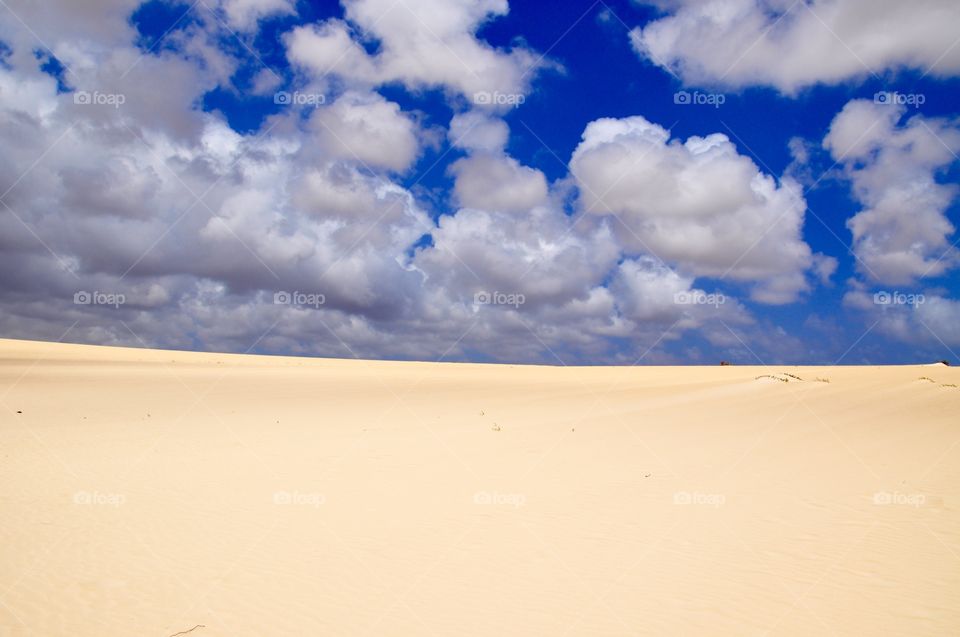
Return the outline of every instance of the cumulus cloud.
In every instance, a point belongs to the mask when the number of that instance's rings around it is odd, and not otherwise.
[[[633,47],[640,55],[678,75],[688,84],[732,86],[771,85],[788,94],[817,83],[837,83],[871,74],[878,75],[890,70],[915,69],[941,78],[960,74],[960,48],[956,47],[956,25],[960,20],[960,4],[951,0],[917,0],[909,3],[896,0],[663,0],[647,3],[659,5],[666,15],[630,32]]]
[[[955,122],[916,115],[903,121],[906,108],[900,105],[853,99],[834,119],[823,143],[837,162],[842,162],[846,175],[852,182],[854,195],[864,208],[846,223],[852,233],[860,272],[871,280],[893,284],[906,284],[920,278],[940,275],[956,264],[957,258],[948,241],[954,230],[945,212],[957,196],[957,185],[938,183],[938,171],[953,163],[960,148],[960,129]]]
[[[348,92],[340,97],[330,106],[316,109],[310,120],[311,127],[322,150],[327,156],[337,159],[355,160],[370,167],[401,171],[406,170],[419,155],[418,127],[410,117],[402,113],[398,104],[388,101],[375,93]]]
[[[318,24],[295,28],[286,39],[287,55],[292,62],[319,77],[335,76],[348,85],[377,86],[397,81],[411,89],[440,88],[472,98],[477,92],[523,94],[537,69],[544,64],[539,56],[522,46],[507,50],[496,49],[476,37],[476,32],[486,20],[508,13],[507,0],[470,0],[454,3],[443,0],[343,0],[346,20],[331,19]],[[374,40],[378,45],[377,53],[369,54],[362,44]]]
[[[508,154],[509,129],[492,104],[464,108],[462,97],[478,91],[525,92],[539,64],[532,50],[493,48],[475,35],[486,21],[507,13],[505,0],[389,2],[378,0],[347,0],[344,18],[296,28],[284,39],[287,56],[307,72],[284,78],[267,69],[251,69],[243,47],[223,47],[224,23],[251,47],[260,21],[292,12],[294,3],[277,0],[224,0],[181,25],[153,52],[140,48],[130,18],[137,1],[97,0],[71,25],[73,3],[57,0],[42,5],[7,0],[29,15],[39,37],[52,43],[68,70],[64,93],[34,53],[37,43],[0,10],[0,38],[12,48],[0,70],[0,186],[0,247],[0,333],[10,336],[138,345],[373,357],[482,359],[549,362],[673,362],[665,344],[699,361],[698,347],[741,348],[728,326],[747,329],[759,324],[725,282],[747,284],[754,299],[768,304],[791,301],[808,288],[811,277],[828,277],[836,263],[812,253],[800,235],[806,203],[797,184],[763,173],[721,134],[673,141],[664,129],[640,117],[590,123],[571,161],[570,175],[554,181]],[[408,183],[435,129],[376,91],[383,83],[445,90],[453,115],[447,136],[453,160],[431,211]],[[235,131],[222,114],[201,109],[206,93],[219,89],[239,96],[237,77],[260,99],[281,88],[324,93],[324,104],[285,104],[252,131]],[[120,293],[126,301],[117,307],[73,302],[77,291]],[[774,324],[761,323],[771,336],[750,349],[796,347]],[[78,92],[123,97],[123,104],[77,102]],[[836,147],[856,146],[837,126]],[[867,156],[850,170],[867,170],[876,153]],[[305,294],[303,303],[275,294]]]
[[[518,355],[535,361],[537,350],[544,361],[567,364],[574,360],[603,360],[624,364],[671,360],[649,350],[681,339],[684,334],[723,321],[733,325],[750,323],[753,319],[735,299],[712,295],[694,287],[692,278],[680,276],[666,265],[648,256],[622,260],[619,245],[606,223],[576,224],[558,208],[549,204],[523,214],[461,209],[454,215],[441,218],[439,228],[433,233],[434,247],[418,251],[413,264],[428,275],[428,289],[437,291],[431,298],[445,308],[472,307],[471,330],[462,340],[467,348],[479,342],[497,342],[499,346],[485,349],[497,360],[510,360]],[[523,298],[522,305],[510,306],[511,298]]]
[[[692,281],[663,266],[626,266],[615,235],[601,219],[576,224],[542,173],[506,155],[507,124],[487,114],[469,112],[454,117],[449,135],[454,146],[468,154],[452,164],[453,194],[461,208],[434,221],[397,178],[418,159],[424,134],[413,116],[368,88],[345,90],[320,106],[289,105],[248,135],[233,130],[221,115],[196,108],[205,91],[231,84],[240,60],[214,48],[210,24],[198,24],[171,34],[167,51],[144,54],[130,42],[102,49],[73,46],[71,86],[78,91],[124,96],[123,104],[81,103],[40,70],[37,57],[11,55],[11,65],[0,68],[0,141],[9,151],[0,156],[0,189],[11,212],[0,218],[0,303],[5,309],[0,326],[6,336],[77,340],[113,344],[211,348],[245,352],[252,344],[274,351],[342,356],[465,357],[539,361],[613,360],[633,363],[621,341],[637,344],[640,353],[653,344],[671,341],[712,319],[705,308],[669,306],[671,292],[692,290]],[[116,306],[73,302],[82,291],[121,295],[126,301]],[[476,304],[476,293],[520,294],[522,304]],[[274,302],[279,292],[315,294],[316,306]],[[276,84],[260,77],[261,93]]]
[[[239,307],[271,304],[277,290],[309,290],[324,294],[331,312],[369,318],[407,313],[423,277],[403,264],[404,253],[434,225],[408,193],[385,173],[404,170],[418,155],[417,127],[397,106],[376,95],[350,92],[303,120],[294,108],[266,121],[262,129],[246,136],[233,131],[219,115],[201,112],[196,106],[206,91],[228,84],[239,61],[223,51],[213,51],[208,23],[192,24],[168,36],[163,52],[145,53],[133,46],[133,31],[120,29],[130,39],[107,47],[93,46],[97,31],[75,30],[41,17],[36,23],[39,37],[57,42],[71,71],[67,79],[76,92],[60,93],[56,80],[38,69],[43,60],[19,54],[21,46],[32,52],[35,42],[13,41],[6,66],[0,67],[0,142],[7,150],[0,161],[0,192],[4,192],[0,236],[16,250],[4,250],[3,304],[15,303],[6,322],[10,335],[26,335],[34,326],[50,339],[80,317],[98,324],[82,330],[91,341],[136,343],[119,318],[150,344],[184,345],[198,305],[186,302],[203,290],[203,298]],[[73,293],[84,290],[123,294],[129,302],[105,315],[106,308],[73,303]],[[224,332],[242,332],[251,345],[259,325],[239,326],[258,312],[239,312],[221,325]],[[1,22],[9,30],[12,15],[4,12]],[[147,306],[155,317],[166,316],[166,321],[143,316]]]
[[[506,212],[521,212],[528,211],[545,203],[548,195],[547,182],[541,171],[521,165],[511,157],[482,153],[470,157],[461,159],[452,164],[451,171],[456,176],[454,190],[457,201],[464,207]]]
[[[651,254],[675,265],[682,272],[693,275],[726,278],[753,284],[752,297],[766,303],[787,303],[809,287],[805,273],[819,263],[820,272],[831,270],[830,260],[813,254],[801,234],[806,204],[799,185],[786,178],[779,183],[773,177],[762,173],[750,159],[739,154],[726,136],[721,134],[671,141],[667,130],[639,116],[621,119],[602,119],[589,123],[571,161],[571,171],[579,187],[582,207],[589,214],[612,217],[620,240],[631,251]]]
[[[618,249],[609,231],[602,227],[590,232],[571,232],[569,218],[552,206],[542,206],[522,214],[478,209],[461,209],[454,215],[442,217],[433,235],[433,247],[419,252],[414,263],[430,275],[432,281],[469,301],[476,292],[493,291],[524,294],[528,305],[546,303],[561,304],[573,298],[584,297],[590,288],[598,284],[618,260]]]
[[[708,291],[695,287],[693,277],[682,276],[655,258],[647,256],[622,260],[615,272],[610,285],[623,316],[638,323],[662,323],[672,322],[682,328],[701,327],[718,318],[731,324],[750,323],[752,319],[740,303],[718,291]]]
[[[450,122],[449,133],[450,142],[454,147],[470,151],[482,151],[495,152],[503,150],[507,143],[509,136],[509,126],[501,119],[491,117],[475,110],[455,115]]]
[[[928,347],[933,351],[960,346],[960,300],[949,298],[935,291],[919,291],[912,289],[902,290],[898,289],[873,292],[867,291],[861,286],[855,286],[844,295],[843,304],[862,313],[867,323],[879,332],[905,343],[909,343],[918,347]]]
[[[221,0],[221,7],[227,18],[227,22],[232,28],[244,31],[250,31],[256,27],[258,21],[264,18],[280,15],[289,15],[295,13],[295,0]]]
[[[916,319],[928,332],[933,341],[944,343],[951,346],[960,346],[960,300],[946,298],[939,296],[932,296],[923,304],[918,307]],[[915,329],[914,334],[919,333]]]
[[[83,3],[62,1],[36,2],[29,0],[5,0],[4,16],[0,21],[0,40],[11,45],[12,53],[16,61],[25,61],[37,46],[50,46],[53,53],[60,59],[75,58],[85,52],[92,54],[106,51],[111,47],[128,45],[135,33],[128,18],[143,0],[92,0]],[[29,30],[22,27],[24,23],[30,26]]]

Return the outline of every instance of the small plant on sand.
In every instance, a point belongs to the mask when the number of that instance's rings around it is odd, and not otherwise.
[[[933,383],[936,382],[931,378],[926,376],[922,376],[917,380],[926,381]]]
[[[788,373],[783,373],[783,375],[797,380],[801,381],[804,380],[800,377],[796,375]]]
[[[817,377],[814,382],[831,383],[830,379],[822,377]]]
[[[783,378],[768,374],[756,376],[755,380],[759,380],[765,378],[769,378],[775,380],[786,383],[790,381],[786,378]]]
[[[496,423],[495,422],[491,428],[492,431],[501,431],[501,427]]]
[[[955,384],[943,384],[940,386],[945,387],[951,388],[955,388],[958,386]]]

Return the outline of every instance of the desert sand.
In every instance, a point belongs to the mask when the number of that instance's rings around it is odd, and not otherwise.
[[[0,635],[199,637],[369,635],[959,635],[960,629],[960,370],[940,365],[881,367],[556,367],[359,361],[189,353],[0,340]]]

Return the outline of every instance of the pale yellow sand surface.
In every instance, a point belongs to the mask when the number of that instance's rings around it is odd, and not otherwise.
[[[960,370],[939,365],[882,367],[662,367],[578,368],[327,360],[153,351],[0,340],[0,636],[166,637],[186,630],[193,637],[371,635],[960,635],[960,387]]]

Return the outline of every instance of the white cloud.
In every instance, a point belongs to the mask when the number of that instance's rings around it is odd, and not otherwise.
[[[207,14],[168,35],[166,45],[144,55],[128,18],[136,2],[87,4],[101,19],[70,22],[72,9],[62,0],[43,5],[21,4],[71,67],[68,84],[80,90],[124,94],[122,108],[75,104],[71,94],[58,94],[56,80],[39,71],[32,38],[21,37],[9,14],[0,11],[0,33],[17,33],[8,65],[0,71],[0,191],[17,182],[3,200],[17,212],[0,218],[0,333],[56,339],[76,320],[67,340],[244,351],[260,337],[263,349],[336,356],[486,358],[529,361],[633,363],[653,347],[645,361],[670,362],[664,346],[695,330],[710,342],[739,346],[721,324],[747,326],[754,319],[731,295],[720,305],[677,303],[677,296],[715,293],[697,278],[722,275],[749,284],[755,300],[783,303],[807,288],[807,277],[828,275],[834,263],[811,254],[799,235],[805,204],[796,185],[762,173],[721,134],[672,142],[665,130],[641,118],[599,120],[588,127],[572,162],[572,177],[549,183],[543,173],[508,156],[509,127],[489,107],[463,112],[462,93],[528,91],[536,55],[521,47],[497,50],[475,37],[483,22],[506,13],[506,1],[388,3],[370,0],[346,1],[346,19],[298,29],[287,41],[289,55],[312,71],[288,89],[326,93],[332,100],[317,107],[283,108],[254,131],[236,132],[221,114],[201,111],[202,96],[214,88],[235,91],[236,71],[250,62],[241,49],[221,46],[225,33]],[[411,88],[442,87],[455,113],[447,139],[467,155],[451,165],[449,186],[431,188],[437,222],[398,177],[412,167],[435,132],[374,90],[380,84],[400,82]],[[248,44],[258,19],[285,12],[290,3],[266,1],[218,4]],[[76,289],[122,292],[131,303],[110,313],[71,302]],[[275,290],[323,293],[326,302],[319,309],[272,303]],[[473,295],[480,291],[523,294],[523,305],[475,307]],[[249,82],[261,97],[281,87],[264,69]],[[568,210],[573,182],[581,187],[580,209]],[[325,76],[322,62],[336,67]]]
[[[590,214],[615,217],[618,236],[630,252],[653,254],[690,275],[720,277],[753,283],[752,298],[765,303],[787,303],[809,287],[804,274],[819,260],[802,239],[801,231],[806,205],[799,186],[788,178],[778,184],[773,177],[763,174],[749,158],[738,154],[732,143],[722,134],[670,141],[667,130],[640,117],[603,119],[589,123],[571,161],[571,170],[580,189],[581,205]]]
[[[481,91],[520,94],[525,92],[532,77],[543,62],[531,51],[518,47],[508,51],[495,48],[476,38],[476,31],[488,19],[507,14],[507,0],[469,0],[453,3],[443,0],[343,0],[347,21],[332,19],[319,24],[295,28],[286,39],[288,58],[317,76],[335,75],[349,85],[374,86],[398,81],[415,90],[440,87],[470,97]],[[380,44],[377,53],[369,55],[360,43],[361,39],[375,40]]]
[[[478,291],[497,291],[525,294],[528,304],[552,303],[556,304],[585,295],[590,288],[599,284],[618,258],[617,246],[608,230],[602,227],[590,232],[571,232],[569,218],[551,206],[543,206],[523,213],[510,213],[462,208],[455,215],[442,217],[433,235],[434,247],[418,253],[415,263],[428,274],[433,284],[441,284],[453,294],[468,301]]]
[[[960,4],[952,0],[801,0],[671,0],[657,2],[668,14],[630,32],[633,45],[639,54],[679,75],[688,84],[733,86],[771,85],[788,94],[817,83],[836,83],[873,74],[908,68],[943,77],[960,74],[960,47],[956,47],[956,25],[960,20]]]
[[[513,178],[495,186],[515,190],[517,201],[501,196],[502,210],[464,209],[434,225],[409,191],[394,182],[388,173],[405,169],[418,153],[418,130],[412,118],[376,94],[352,92],[314,110],[287,109],[250,135],[235,132],[218,116],[189,108],[218,74],[203,72],[201,61],[167,53],[142,59],[131,72],[169,78],[168,91],[184,100],[167,118],[157,118],[137,92],[123,108],[75,105],[70,94],[57,95],[54,78],[0,68],[0,80],[16,90],[0,93],[0,143],[11,150],[0,158],[0,178],[7,186],[26,173],[5,199],[30,230],[11,215],[0,216],[0,302],[6,310],[0,322],[4,335],[58,338],[76,320],[70,339],[119,344],[195,347],[197,338],[205,347],[243,351],[265,332],[262,346],[276,350],[335,356],[465,357],[467,352],[513,360],[553,360],[530,331],[567,361],[618,357],[611,337],[654,344],[662,328],[625,318],[603,283],[620,258],[618,246],[602,223],[577,229],[556,205],[542,175],[497,152],[480,150],[460,164],[461,179],[478,179],[487,160]],[[99,64],[81,67],[81,81],[91,88],[110,82],[131,50],[113,50]],[[121,292],[132,301],[112,313],[71,303],[77,289]],[[474,312],[473,294],[481,290],[525,293],[527,301],[520,311],[491,306]],[[323,293],[327,302],[319,309],[273,305],[274,290]],[[432,234],[434,243],[410,257],[412,246],[423,234]],[[490,119],[494,140],[502,127]],[[136,90],[150,83],[138,75]]]
[[[291,62],[309,69],[317,76],[337,75],[350,78],[354,82],[372,85],[379,82],[379,71],[374,62],[361,45],[353,39],[350,27],[343,21],[333,19],[316,25],[296,27],[286,37],[287,55]]]
[[[250,31],[256,28],[258,21],[266,17],[281,15],[288,15],[295,14],[294,0],[222,0],[221,7],[227,17],[227,22],[230,27],[242,31]]]
[[[641,257],[636,259],[626,259],[619,265],[613,278],[610,287],[624,316],[635,321],[668,324],[676,321],[684,328],[698,327],[712,318],[721,318],[734,324],[748,320],[743,307],[733,299],[718,292],[710,292],[694,287],[694,278],[680,275],[652,257]]]
[[[250,92],[255,95],[261,96],[273,94],[283,83],[283,78],[278,75],[275,71],[267,68],[263,68],[256,74],[251,82]]]
[[[944,348],[960,347],[960,300],[951,299],[936,293],[912,290],[886,290],[875,293],[856,288],[846,292],[843,301],[844,305],[862,312],[866,318],[867,325],[874,325],[877,332],[890,336],[902,342],[929,348],[945,356]],[[884,295],[886,302],[877,303],[877,294]]]
[[[521,165],[511,157],[481,153],[455,161],[451,167],[451,172],[456,176],[454,190],[458,202],[461,206],[503,212],[525,212],[542,205],[546,203],[548,194],[547,182],[543,173],[538,170]]]
[[[874,281],[895,284],[906,284],[923,277],[940,275],[956,264],[956,255],[950,251],[949,238],[955,230],[946,216],[946,210],[957,195],[957,185],[937,183],[938,171],[952,163],[960,147],[960,128],[948,121],[914,116],[899,124],[905,113],[905,107],[854,99],[834,118],[823,144],[836,160],[843,163],[847,177],[852,181],[854,195],[865,207],[847,222],[853,236],[853,246],[861,273]]]
[[[51,0],[47,2],[36,2],[32,0],[5,0],[0,25],[0,41],[10,44],[16,59],[26,61],[34,49],[49,46],[60,59],[77,57],[75,52],[87,51],[91,54],[104,52],[115,46],[128,45],[135,31],[127,18],[143,0],[89,0],[85,2],[73,2],[69,0]],[[29,30],[24,28],[24,24],[29,25]]]
[[[368,166],[402,172],[412,164],[420,153],[417,124],[408,116],[401,112],[399,105],[388,101],[376,93],[349,92],[338,98],[332,105],[317,108],[310,119],[310,125],[322,150],[330,157],[357,161]]]
[[[924,338],[931,339],[938,343],[942,342],[952,347],[960,346],[960,300],[951,299],[938,296],[932,296],[923,304],[917,307],[916,317],[924,332],[914,329],[913,334],[921,333]]]
[[[496,152],[503,150],[507,143],[509,136],[509,129],[507,125],[502,119],[494,118],[477,111],[471,111],[455,115],[451,121],[449,131],[449,138],[452,146],[466,150]]]

